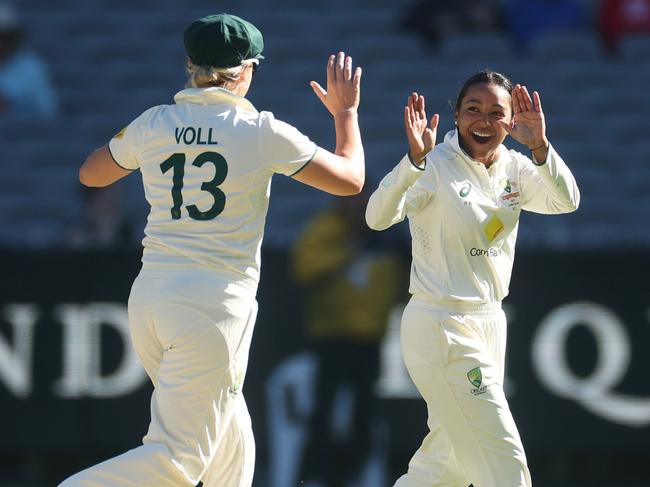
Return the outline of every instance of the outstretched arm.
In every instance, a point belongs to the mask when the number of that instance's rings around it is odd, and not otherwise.
[[[365,160],[358,122],[358,110],[360,95],[361,68],[357,67],[353,73],[351,57],[340,51],[337,56],[330,55],[327,65],[327,90],[323,89],[316,81],[311,82],[312,89],[334,118],[336,137],[336,148],[334,154],[324,149],[319,149],[310,163],[292,178],[303,183],[335,195],[354,195],[362,190],[365,178]]]
[[[522,207],[527,210],[539,213],[550,214],[565,213],[574,211],[579,207],[580,195],[575,179],[567,166],[550,144],[546,136],[546,126],[539,93],[535,91],[532,98],[525,86],[517,84],[512,92],[513,108],[514,115],[512,124],[502,124],[512,137],[519,142],[526,145],[531,151],[533,158],[532,163],[529,159],[522,167],[520,173],[522,188]]]
[[[391,172],[383,178],[379,186],[371,196],[366,211],[366,221],[369,227],[376,230],[383,230],[404,219],[408,208],[417,209],[423,206],[429,200],[430,194],[427,190],[421,188],[417,190],[413,187],[423,173],[427,154],[432,150],[435,144],[437,128],[439,119],[438,114],[433,115],[429,126],[426,117],[424,96],[414,93],[408,97],[404,112],[405,131],[409,146],[409,152]],[[407,190],[409,197],[407,202]]]
[[[82,165],[79,170],[79,180],[83,185],[91,187],[103,187],[108,186],[134,171],[123,168],[116,163],[107,145],[105,145],[90,154]]]

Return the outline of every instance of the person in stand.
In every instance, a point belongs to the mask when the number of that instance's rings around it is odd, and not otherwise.
[[[10,2],[1,2],[0,7],[0,119],[25,119],[49,121],[55,119],[58,111],[58,104],[56,94],[50,78],[48,67],[38,54],[26,46],[25,41],[26,33],[18,12]]]
[[[260,252],[272,176],[279,173],[332,194],[349,196],[361,192],[365,176],[365,164],[357,117],[360,94],[361,68],[353,69],[352,59],[341,51],[327,60],[327,91],[314,81],[310,86],[334,118],[336,137],[335,154],[319,147],[292,126],[275,119],[270,112],[260,112],[245,98],[263,51],[263,36],[254,25],[232,14],[218,14],[195,20],[184,32],[189,87],[175,95],[175,104],[151,107],[85,160],[78,175],[86,186],[107,186],[139,169],[142,174],[145,195],[151,207],[145,231],[142,270],[132,286],[128,307],[133,344],[154,386],[149,429],[140,446],[79,473],[62,482],[62,486],[195,486],[200,480],[205,487],[251,487],[255,458],[251,422],[242,393],[257,306],[256,297],[260,268]]]
[[[401,337],[404,360],[410,375],[427,404],[429,433],[409,464],[408,472],[396,481],[395,487],[462,487],[472,484],[477,487],[531,487],[531,480],[521,440],[503,390],[507,322],[500,303],[508,295],[520,210],[549,214],[570,213],[578,208],[580,196],[574,177],[547,138],[540,96],[536,91],[531,98],[526,86],[514,85],[504,76],[492,71],[481,71],[470,77],[461,88],[455,106],[456,129],[446,134],[443,142],[434,147],[439,117],[436,113],[428,123],[424,96],[413,93],[408,99],[404,115],[409,152],[383,180],[371,196],[366,211],[366,222],[375,230],[384,230],[408,216],[412,240],[411,298],[402,316]],[[507,135],[530,148],[530,157],[505,148],[502,144]]]

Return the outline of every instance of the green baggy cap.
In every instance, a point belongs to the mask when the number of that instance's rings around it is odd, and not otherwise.
[[[255,59],[263,59],[262,53],[264,46],[262,34],[254,25],[234,15],[223,13],[207,16],[196,20],[184,31],[184,43],[187,55],[194,64],[201,66],[206,66],[222,68],[229,68],[239,66],[244,60]]]

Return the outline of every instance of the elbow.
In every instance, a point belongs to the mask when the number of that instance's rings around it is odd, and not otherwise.
[[[567,211],[569,213],[574,212],[579,208],[580,202],[580,193],[576,192],[570,200]]]
[[[371,229],[377,231],[382,231],[386,229],[390,226],[385,224],[378,219],[374,213],[370,211],[370,206],[366,210],[365,219],[367,226]]]
[[[91,175],[90,175],[88,170],[85,165],[82,165],[79,170],[79,175],[78,173],[80,183],[85,186],[91,187],[93,186],[92,181]]]
[[[391,226],[388,224],[382,223],[373,219],[369,218],[367,214],[366,218],[366,222],[368,226],[371,230],[377,231],[381,231],[385,230]]]
[[[337,191],[332,193],[338,196],[352,196],[360,194],[363,190],[364,185],[365,181],[365,174],[361,174],[347,180],[345,184],[340,186]]]
[[[365,181],[365,177],[361,175],[361,177],[356,179],[355,181],[351,182],[349,189],[350,191],[348,195],[351,196],[360,194],[363,190],[364,185]]]
[[[82,166],[79,171],[79,182],[83,185],[89,187],[101,187],[105,185],[100,182],[86,166]]]

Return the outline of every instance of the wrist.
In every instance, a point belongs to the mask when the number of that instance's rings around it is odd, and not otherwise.
[[[528,149],[532,152],[534,152],[541,149],[547,149],[549,145],[549,143],[547,139],[546,139],[541,143],[539,143],[532,146],[534,147],[530,147],[529,145]]]
[[[333,112],[332,111],[332,115],[336,118],[339,117],[356,116],[358,115],[357,108],[349,108],[341,110],[340,110]]]
[[[413,156],[409,150],[407,153],[408,158],[412,165],[418,169],[423,170],[426,166],[426,154],[420,154],[416,156]]]

